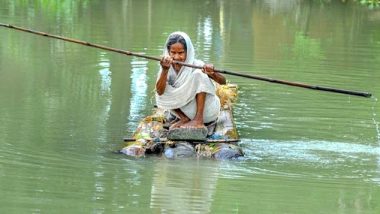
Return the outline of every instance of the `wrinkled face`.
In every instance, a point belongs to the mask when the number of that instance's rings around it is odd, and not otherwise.
[[[169,54],[173,59],[174,60],[184,62],[186,59],[187,54],[185,48],[184,50],[184,45],[178,42],[176,43],[171,45],[169,50]],[[173,67],[175,71],[179,72],[182,66],[182,65],[177,64],[173,64]]]

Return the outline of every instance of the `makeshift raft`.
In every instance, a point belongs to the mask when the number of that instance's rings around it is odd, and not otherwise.
[[[169,130],[171,119],[170,113],[158,108],[154,109],[153,114],[145,118],[139,123],[138,127],[131,138],[124,138],[124,144],[122,148],[119,152],[126,155],[136,157],[141,157],[154,154],[158,155],[162,155],[168,158],[193,157],[200,157],[220,159],[232,159],[240,157],[244,155],[241,148],[236,144],[239,140],[238,133],[233,119],[232,106],[237,97],[237,86],[232,84],[218,85],[217,92],[221,102],[221,112],[216,122],[207,125],[207,129],[187,128],[178,128]]]

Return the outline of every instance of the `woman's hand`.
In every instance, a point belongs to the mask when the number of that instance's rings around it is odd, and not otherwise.
[[[161,60],[160,59],[160,64],[162,68],[163,71],[168,71],[170,67],[173,62],[173,58],[169,56],[163,56]]]
[[[169,56],[163,56],[161,60],[160,59],[160,64],[162,68],[162,71],[160,76],[159,77],[157,82],[156,83],[156,90],[158,95],[162,95],[164,93],[166,86],[167,82],[167,78],[168,72],[170,67],[173,62],[173,58]]]
[[[220,84],[226,84],[226,80],[224,76],[217,72],[216,73],[213,65],[214,64],[205,64],[203,67],[202,71],[208,75],[209,77],[215,81]]]
[[[213,76],[215,72],[214,69],[214,65],[212,64],[205,64],[203,67],[202,71],[210,77],[211,77]]]

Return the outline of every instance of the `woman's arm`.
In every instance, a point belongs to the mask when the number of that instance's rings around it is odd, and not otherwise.
[[[226,80],[224,76],[223,75],[219,73],[214,71],[214,66],[211,64],[205,64],[203,67],[203,72],[205,73],[216,82],[223,85],[226,84]]]
[[[162,69],[161,74],[157,82],[156,83],[156,90],[158,95],[162,95],[164,92],[166,87],[167,79],[168,70],[163,70]]]
[[[158,95],[162,95],[164,92],[166,87],[167,81],[167,77],[170,66],[172,64],[173,60],[170,56],[164,56],[161,60],[160,62],[161,66],[161,73],[159,78],[157,82],[156,83],[156,90],[158,94]]]

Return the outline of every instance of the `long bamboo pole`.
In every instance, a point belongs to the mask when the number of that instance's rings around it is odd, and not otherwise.
[[[355,91],[333,88],[321,86],[305,84],[305,83],[285,81],[285,80],[274,79],[265,77],[242,73],[234,72],[226,70],[215,69],[215,72],[217,72],[229,75],[237,76],[263,81],[285,85],[315,90],[344,94],[357,96],[370,98],[373,94],[366,92]],[[162,59],[158,57],[149,56],[142,54],[109,47],[84,41],[46,33],[16,26],[13,25],[0,23],[0,26],[21,31],[30,33],[42,36],[61,40],[91,47],[96,48],[127,55],[134,56],[151,60],[159,61]],[[173,63],[181,64],[181,65],[194,68],[202,69],[202,67],[178,61],[174,61]]]

